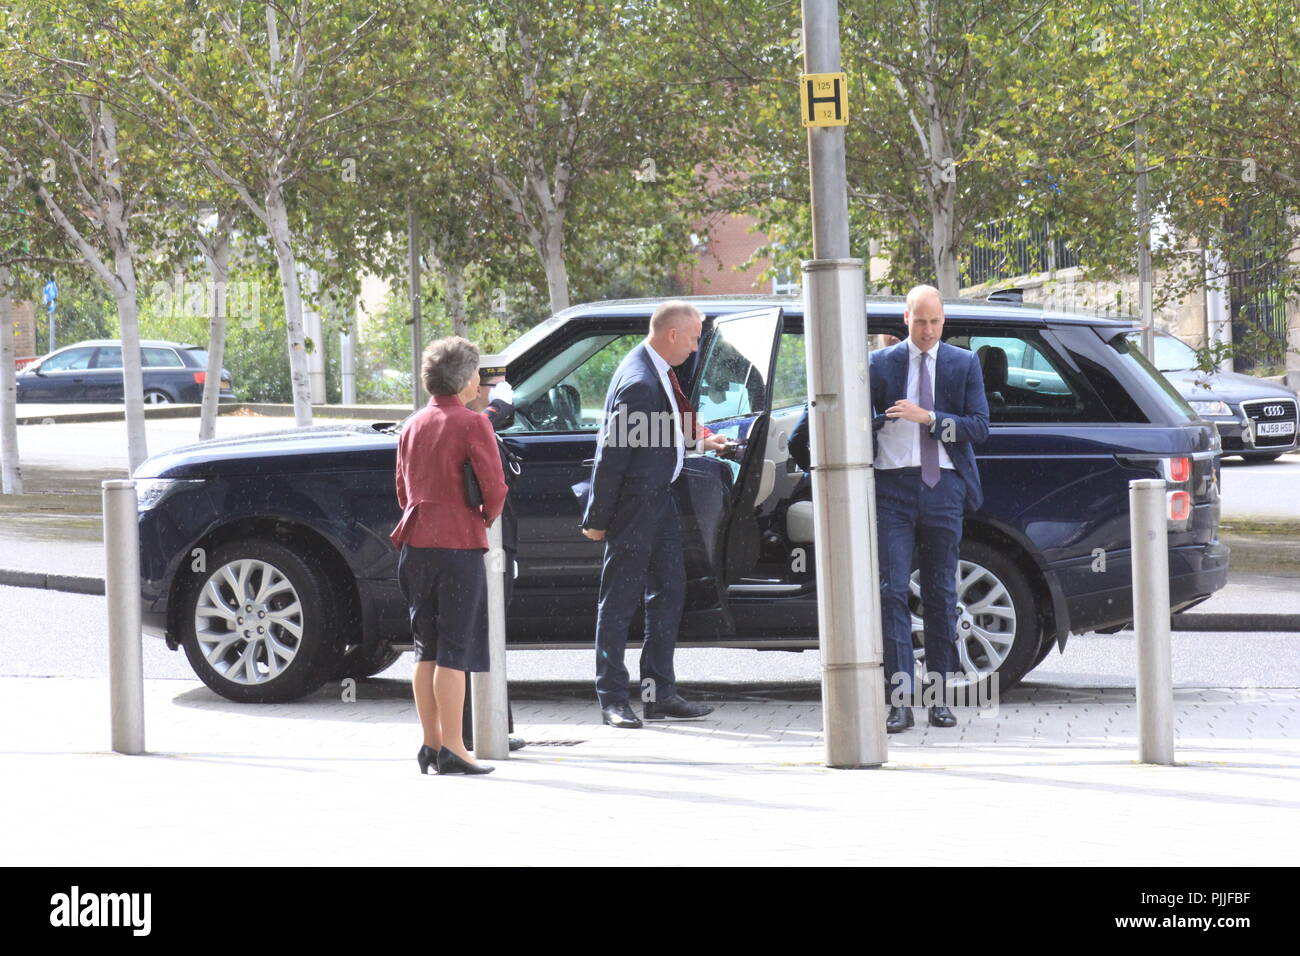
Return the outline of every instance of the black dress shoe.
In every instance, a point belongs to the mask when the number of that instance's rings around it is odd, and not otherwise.
[[[886,722],[886,731],[890,734],[898,733],[914,726],[914,716],[910,707],[902,706],[890,706]]]
[[[521,738],[515,737],[508,737],[508,743],[509,751],[513,752],[522,749],[526,746],[526,741]]]
[[[485,766],[467,762],[456,754],[445,747],[438,750],[437,759],[437,773],[442,774],[458,774],[475,775],[491,773],[496,767]]]
[[[955,716],[948,707],[941,705],[928,707],[928,722],[930,726],[941,728],[950,728],[957,725],[957,720]]]
[[[636,715],[627,702],[615,703],[602,708],[602,715],[603,723],[621,729],[636,729],[642,727],[642,722]]]
[[[417,754],[417,760],[421,774],[427,774],[429,766],[433,765],[436,773],[437,771],[436,761],[437,755],[437,749],[423,744]]]
[[[687,701],[679,695],[675,695],[666,699],[654,702],[647,702],[644,707],[645,720],[664,720],[669,719],[684,720],[697,719],[713,712],[714,708],[708,705]]]

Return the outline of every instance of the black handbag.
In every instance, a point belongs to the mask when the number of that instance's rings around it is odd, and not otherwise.
[[[480,508],[483,504],[483,494],[471,462],[467,459],[462,466],[462,470],[467,504],[472,509]]]

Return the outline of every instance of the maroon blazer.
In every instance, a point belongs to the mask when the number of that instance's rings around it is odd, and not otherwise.
[[[397,549],[405,542],[415,547],[433,547],[457,549],[487,549],[486,529],[501,512],[507,492],[495,435],[488,418],[467,408],[456,395],[433,396],[427,405],[409,420],[399,436],[396,466],[396,493],[403,515],[389,538]],[[483,508],[471,510],[467,504],[462,467],[465,461],[471,461],[483,495]]]

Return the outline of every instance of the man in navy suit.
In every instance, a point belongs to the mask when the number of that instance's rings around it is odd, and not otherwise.
[[[964,513],[980,508],[983,497],[973,446],[987,439],[989,412],[980,365],[972,352],[941,342],[944,317],[942,297],[936,288],[921,284],[909,292],[904,313],[908,339],[870,355],[870,383],[875,439],[875,486],[885,673],[890,683],[891,702],[885,728],[893,734],[913,726],[914,673],[909,596],[914,544],[919,550],[927,680],[935,684],[927,716],[932,727],[952,727],[957,723],[942,694],[946,677],[960,671],[956,641],[956,575]]]
[[[611,377],[582,528],[588,539],[605,542],[596,625],[596,691],[604,723],[621,728],[639,728],[642,723],[630,706],[624,654],[630,624],[643,598],[645,605],[644,639],[640,665],[646,719],[694,719],[712,712],[712,707],[687,701],[677,692],[672,661],[685,598],[685,577],[680,529],[671,487],[681,471],[686,445],[716,452],[727,446],[723,437],[710,435],[695,441],[694,417],[673,370],[697,350],[703,315],[688,302],[672,301],[661,304],[652,315],[648,338],[628,353]]]

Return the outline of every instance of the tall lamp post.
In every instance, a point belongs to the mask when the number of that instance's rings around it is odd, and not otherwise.
[[[844,127],[848,121],[847,88],[840,66],[838,0],[801,0],[806,72],[801,78],[801,118],[808,131],[814,258],[803,263],[811,436],[812,478],[826,763],[837,768],[879,767],[886,759],[885,692],[876,545],[872,434],[868,374],[863,260],[850,257]]]

